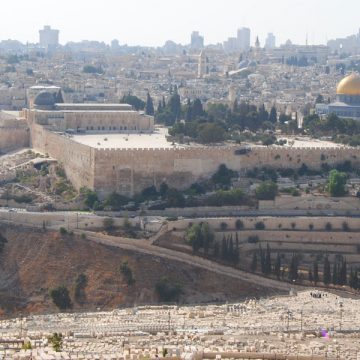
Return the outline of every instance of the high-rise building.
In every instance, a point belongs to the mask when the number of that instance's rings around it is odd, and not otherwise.
[[[204,37],[200,35],[198,31],[193,31],[191,35],[191,48],[194,49],[202,49],[204,46]]]
[[[248,28],[243,27],[238,29],[237,34],[238,49],[241,51],[248,51],[250,48],[250,29]]]
[[[49,26],[44,26],[43,30],[39,30],[39,45],[47,50],[50,50],[56,48],[59,44],[59,30],[51,29],[51,27]]]
[[[267,37],[265,41],[265,48],[268,49],[274,49],[276,46],[276,39],[273,33],[268,33]]]

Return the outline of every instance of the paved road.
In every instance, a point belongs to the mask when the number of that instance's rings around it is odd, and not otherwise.
[[[284,292],[284,291],[288,292],[290,290],[290,284],[283,282],[265,278],[257,275],[212,262],[212,261],[196,256],[152,245],[153,240],[144,240],[121,238],[97,233],[80,231],[74,231],[80,234],[85,233],[87,238],[88,239],[95,242],[141,253],[159,257],[172,261],[176,261],[200,268],[219,274],[261,286]],[[164,227],[157,236],[167,230]],[[291,287],[301,288],[303,287],[291,285]]]

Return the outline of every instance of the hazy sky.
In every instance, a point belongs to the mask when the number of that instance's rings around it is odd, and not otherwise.
[[[277,44],[285,42],[289,38],[296,43],[305,43],[306,33],[310,44],[326,43],[327,39],[346,36],[358,32],[360,27],[360,0],[198,0],[40,0],[0,0],[0,40],[12,38],[23,41],[38,42],[38,30],[46,24],[60,30],[60,43],[89,39],[109,42],[116,37],[121,44],[159,46],[169,39],[185,44],[189,43],[191,30],[199,30],[205,37],[205,44],[221,42],[230,36],[235,36],[237,28],[243,26],[250,27],[252,32],[252,42],[257,34],[263,44],[267,32],[273,32],[277,39]]]

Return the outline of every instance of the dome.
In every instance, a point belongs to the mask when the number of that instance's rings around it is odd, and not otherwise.
[[[46,91],[42,91],[35,97],[34,101],[34,105],[36,106],[43,107],[53,107],[55,104],[55,99],[54,95],[50,92]]]
[[[360,77],[358,74],[354,73],[342,79],[338,85],[337,90],[337,94],[340,95],[347,95],[360,96]]]

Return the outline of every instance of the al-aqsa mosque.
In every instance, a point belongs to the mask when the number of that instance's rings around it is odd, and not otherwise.
[[[360,75],[357,73],[353,73],[341,80],[337,87],[337,99],[335,102],[328,104],[316,104],[316,111],[318,115],[328,115],[333,113],[342,118],[349,118],[360,121]]]

